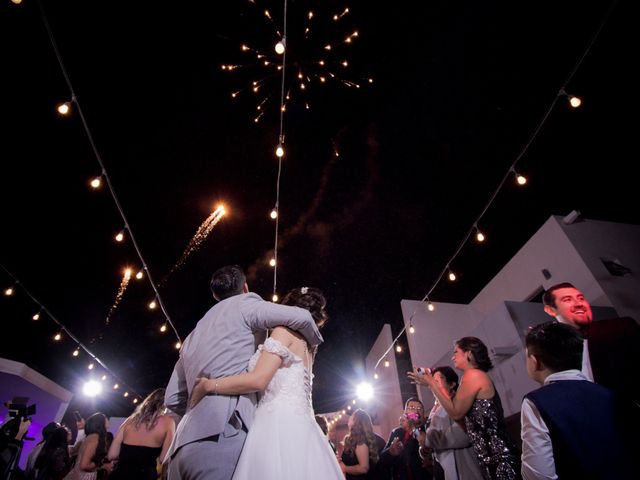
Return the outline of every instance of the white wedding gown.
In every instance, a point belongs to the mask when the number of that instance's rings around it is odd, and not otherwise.
[[[294,354],[278,341],[268,337],[264,344],[259,346],[249,363],[249,371],[253,370],[262,351],[273,353],[281,357],[283,362],[266,388],[256,410],[253,423],[248,433],[233,479],[240,480],[344,480],[339,464],[326,436],[322,432],[315,419],[311,401],[311,376],[300,357]]]

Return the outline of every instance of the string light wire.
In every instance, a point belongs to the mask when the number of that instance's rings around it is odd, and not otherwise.
[[[128,233],[134,248],[142,264],[150,284],[155,293],[155,297],[165,317],[167,322],[172,328],[179,342],[181,342],[180,336],[170,317],[154,282],[150,271],[144,259],[135,237],[116,194],[99,152],[97,148],[85,117],[66,69],[45,12],[42,2],[39,0],[38,5],[40,9],[42,18],[59,65],[67,85],[71,94],[71,101],[77,110],[82,124],[94,154],[101,168],[101,173],[124,223],[124,228]]]
[[[282,161],[283,155],[278,155],[278,169],[276,183],[276,194],[275,209],[278,214],[275,219],[274,259],[275,263],[273,271],[273,299],[277,298],[277,281],[278,259],[278,239],[280,212],[279,204],[280,190],[280,185],[282,166]],[[281,82],[280,112],[279,113],[280,117],[279,128],[278,147],[283,147],[284,141],[284,113],[285,91],[285,84],[286,58],[287,48],[285,47],[282,57],[282,66],[281,71],[282,75]],[[282,39],[284,44],[287,45],[286,41],[287,37],[287,0],[284,0],[283,31]]]
[[[59,327],[60,331],[70,338],[74,343],[88,355],[116,380],[120,383],[124,385],[138,397],[144,398],[119,377],[97,356],[86,347],[65,325],[56,318],[57,317],[33,295],[18,278],[13,275],[4,265],[0,263],[0,267],[13,279],[15,285],[20,287],[33,302],[37,304],[40,310],[40,313],[44,313]]]

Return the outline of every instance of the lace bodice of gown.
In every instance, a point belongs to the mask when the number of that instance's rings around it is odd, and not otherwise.
[[[281,343],[273,338],[267,338],[263,345],[259,346],[249,363],[249,372],[254,369],[260,355],[264,351],[278,355],[282,358],[282,364],[269,383],[263,393],[259,403],[259,408],[272,408],[277,404],[288,405],[293,413],[313,415],[311,395],[312,389],[312,375],[304,365],[303,360],[292,352]]]

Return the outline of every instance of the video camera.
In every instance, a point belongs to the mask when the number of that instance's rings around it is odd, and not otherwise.
[[[8,410],[8,415],[13,418],[23,419],[27,419],[36,413],[36,405],[34,404],[28,406],[28,397],[16,397],[10,402],[6,402],[5,405]]]
[[[30,417],[36,413],[36,408],[35,404],[28,406],[28,397],[16,397],[10,402],[5,402],[4,404],[8,410],[8,415],[10,418],[0,426],[0,430],[2,438],[14,438],[18,433],[21,421],[30,419]],[[25,436],[23,440],[32,440],[34,439]]]

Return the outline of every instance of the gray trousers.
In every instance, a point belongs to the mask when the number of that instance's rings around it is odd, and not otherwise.
[[[221,434],[184,445],[174,454],[169,463],[168,470],[168,480],[231,480],[247,435],[246,431],[243,427],[239,429],[227,423],[225,431]]]

